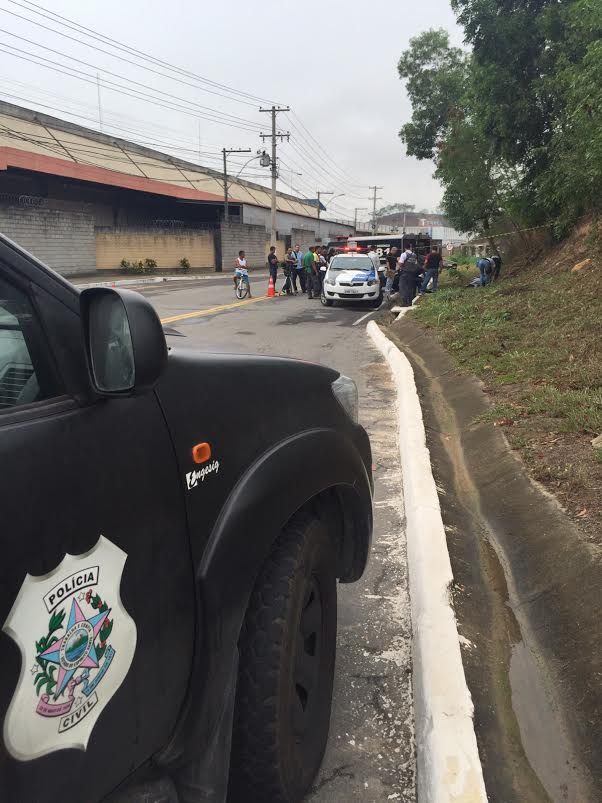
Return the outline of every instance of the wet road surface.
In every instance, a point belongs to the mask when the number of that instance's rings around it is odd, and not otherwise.
[[[338,654],[329,744],[322,767],[308,799],[312,803],[375,803],[386,800],[414,802],[413,716],[411,706],[411,636],[399,456],[394,425],[395,398],[387,367],[368,339],[362,319],[371,310],[364,306],[323,308],[318,300],[310,301],[304,296],[275,298],[237,306],[231,279],[227,276],[195,282],[177,283],[141,288],[171,329],[183,335],[168,337],[169,346],[223,352],[266,354],[300,358],[328,365],[353,378],[359,387],[361,421],[371,436],[375,474],[375,529],[371,559],[366,575],[355,584],[339,586]],[[254,292],[266,292],[263,277],[252,277]]]

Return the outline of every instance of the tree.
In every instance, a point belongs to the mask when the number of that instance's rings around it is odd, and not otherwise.
[[[568,7],[564,16],[566,36],[563,48],[557,55],[556,91],[561,101],[559,114],[552,127],[548,164],[535,181],[538,201],[549,214],[557,217],[557,231],[561,233],[581,214],[600,207],[602,191],[602,5],[596,0],[582,0]]]
[[[448,33],[442,29],[431,29],[410,40],[410,48],[402,54],[398,64],[399,77],[406,81],[406,89],[412,104],[412,119],[401,128],[400,136],[406,147],[407,153],[420,159],[431,159],[437,156],[437,143],[444,138],[451,122],[455,117],[462,114],[461,106],[468,76],[468,63],[465,54],[459,49],[450,46]]]
[[[549,9],[559,6],[558,0],[452,0],[452,7],[458,14],[458,21],[464,28],[466,41],[472,45],[472,71],[474,110],[496,154],[512,163],[520,162],[528,166],[531,160],[541,155],[550,138],[550,121],[554,112],[554,96],[540,79],[549,72],[553,59],[548,50],[550,43],[544,22]]]
[[[411,122],[402,127],[400,135],[406,146],[407,153],[421,159],[432,159],[436,165],[436,176],[444,187],[443,207],[453,225],[461,231],[473,231],[481,228],[488,229],[492,218],[498,211],[495,189],[492,185],[495,175],[491,147],[478,124],[471,119],[471,102],[472,60],[458,49],[451,47],[447,32],[440,30],[429,30],[410,41],[410,47],[401,57],[398,68],[400,76],[405,79],[413,110]]]
[[[481,230],[489,236],[492,223],[501,213],[494,184],[497,179],[494,160],[492,159],[490,145],[477,127],[464,120],[456,122],[439,154],[435,176],[441,180],[444,190],[442,205],[450,221],[459,231],[466,232]],[[491,241],[492,247],[496,250],[495,243]]]
[[[405,80],[412,107],[411,120],[399,131],[409,156],[433,160],[444,190],[443,207],[460,230],[488,230],[497,219],[509,223],[520,233],[520,228],[552,221],[560,234],[580,215],[601,206],[602,191],[602,0],[451,0],[471,49],[467,53],[451,46],[446,31],[432,29],[411,40],[398,65],[399,76]]]

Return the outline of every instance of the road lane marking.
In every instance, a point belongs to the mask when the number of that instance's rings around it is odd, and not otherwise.
[[[355,326],[357,325],[376,312],[377,311],[376,309],[369,312],[367,313],[354,322],[352,325]]]
[[[161,324],[167,324],[189,319],[199,317],[215,314],[231,309],[246,305],[270,299],[266,295],[239,301],[234,303],[212,307],[207,309],[190,312],[167,317],[161,319]]]

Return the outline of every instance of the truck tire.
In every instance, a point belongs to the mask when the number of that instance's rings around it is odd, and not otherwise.
[[[240,657],[234,719],[229,800],[259,803],[298,803],[307,792],[321,764],[328,736],[336,646],[336,622],[337,612],[335,551],[327,529],[321,521],[303,513],[295,517],[284,529],[261,572],[251,597],[239,643]]]

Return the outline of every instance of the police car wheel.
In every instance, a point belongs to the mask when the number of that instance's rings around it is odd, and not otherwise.
[[[324,306],[329,307],[333,306],[333,299],[328,299],[325,294],[323,290],[320,297],[321,303]]]
[[[336,645],[336,563],[334,547],[324,524],[310,515],[296,516],[283,531],[262,571],[252,595],[239,642],[240,658],[233,735],[229,801],[293,803],[301,800],[309,788],[321,763],[328,737]]]

